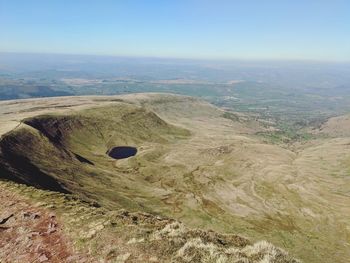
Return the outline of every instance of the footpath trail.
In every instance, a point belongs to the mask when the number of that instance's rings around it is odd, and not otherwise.
[[[62,227],[55,214],[49,211],[37,207],[15,193],[9,191],[0,185],[0,198],[1,202],[0,207],[0,257],[3,263],[14,262],[88,262],[80,255],[75,254],[71,249],[71,243],[68,238],[64,235]]]

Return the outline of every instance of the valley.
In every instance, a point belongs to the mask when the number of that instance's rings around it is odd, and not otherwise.
[[[267,240],[305,262],[345,262],[350,254],[350,226],[346,216],[350,214],[350,137],[347,132],[348,117],[344,116],[329,119],[318,126],[303,126],[304,138],[284,135],[276,140],[270,138],[278,131],[274,125],[240,112],[224,110],[197,98],[169,94],[141,93],[115,96],[89,96],[18,100],[0,102],[0,161],[1,177],[9,181],[23,183],[45,190],[50,190],[74,196],[87,202],[98,209],[109,211],[124,209],[133,213],[149,213],[155,216],[167,217],[179,220],[187,227],[239,235],[252,241]],[[137,148],[137,154],[128,158],[114,160],[106,153],[116,146],[128,146]]]

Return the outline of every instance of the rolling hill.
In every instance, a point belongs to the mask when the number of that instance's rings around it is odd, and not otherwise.
[[[72,243],[73,251],[64,250],[83,262],[92,261],[99,255],[105,260],[116,260],[120,262],[209,262],[297,262],[284,251],[306,262],[344,262],[350,257],[350,225],[347,217],[350,213],[350,169],[350,136],[346,133],[329,135],[318,132],[309,140],[286,145],[268,142],[258,134],[272,130],[266,124],[233,112],[227,112],[208,103],[191,97],[153,93],[103,97],[94,96],[6,101],[0,102],[0,173],[3,192],[28,204],[34,210],[53,211],[62,226],[62,232]],[[108,156],[107,151],[116,146],[137,147],[137,154],[131,158],[116,160]],[[113,246],[102,247],[112,239]],[[260,240],[267,240],[282,249]],[[0,209],[8,211],[5,203]]]

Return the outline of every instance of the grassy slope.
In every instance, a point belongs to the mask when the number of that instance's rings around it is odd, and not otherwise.
[[[178,221],[145,213],[131,213],[125,210],[114,211],[95,207],[92,203],[83,202],[76,196],[41,190],[31,187],[4,181],[0,181],[0,196],[11,196],[14,200],[7,200],[0,207],[0,212],[7,215],[9,210],[4,210],[8,204],[15,213],[2,227],[6,234],[16,234],[19,228],[21,235],[16,235],[16,240],[4,240],[0,236],[0,244],[11,241],[16,244],[14,248],[6,246],[0,251],[0,259],[11,259],[11,262],[21,262],[29,257],[33,261],[42,260],[43,251],[51,262],[175,262],[173,263],[198,262],[208,263],[215,262],[253,262],[299,263],[284,251],[264,241],[253,244],[248,240],[236,235],[225,235],[197,229],[190,229]],[[55,230],[46,233],[34,232],[37,220],[46,217],[55,218]],[[44,241],[49,242],[57,239],[58,234],[64,237],[66,241],[59,246],[55,243],[38,254],[24,252],[23,248],[31,249],[32,241],[42,247],[46,245]],[[25,215],[37,215],[33,218],[21,219]],[[57,253],[61,253],[63,257],[57,260]],[[69,248],[63,247],[69,243]],[[21,259],[18,258],[20,251]]]
[[[291,150],[261,142],[258,137],[248,135],[263,129],[251,122],[238,122],[222,117],[223,112],[207,104],[191,98],[153,95],[140,95],[136,99],[132,96],[124,96],[125,103],[118,102],[108,106],[78,111],[54,118],[63,120],[59,125],[62,135],[57,148],[47,137],[26,126],[19,128],[16,132],[32,133],[38,140],[36,151],[32,152],[33,147],[22,143],[32,162],[42,170],[66,185],[67,189],[85,198],[96,201],[107,208],[126,208],[132,211],[146,211],[181,219],[187,225],[246,235],[256,240],[263,239],[270,240],[308,262],[342,262],[349,257],[349,224],[345,216],[349,214],[349,198],[345,195],[350,187],[347,177],[348,139],[320,139],[295,147]],[[136,145],[139,150],[138,155],[128,159],[115,161],[104,155],[110,146],[121,145]],[[65,154],[60,147],[80,155],[95,164],[89,165],[78,161],[70,154]],[[46,116],[39,119],[46,120],[45,127],[50,127],[50,117]],[[153,114],[149,110],[155,111],[162,119]],[[168,123],[176,124],[178,129]]]

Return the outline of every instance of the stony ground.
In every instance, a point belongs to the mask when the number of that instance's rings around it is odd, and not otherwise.
[[[86,262],[88,257],[75,253],[72,249],[72,242],[64,233],[62,224],[58,219],[55,213],[46,209],[38,207],[21,196],[17,193],[11,191],[2,185],[0,192],[0,198],[1,202],[0,209],[0,261],[3,262],[64,262]]]

